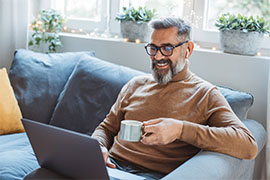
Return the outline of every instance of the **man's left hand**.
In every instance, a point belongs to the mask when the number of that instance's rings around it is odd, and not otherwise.
[[[170,143],[174,141],[178,138],[179,138],[182,132],[183,122],[180,120],[173,119],[169,118],[157,118],[159,119],[154,119],[147,121],[144,122],[144,134],[141,140],[142,143],[148,145],[165,145]]]

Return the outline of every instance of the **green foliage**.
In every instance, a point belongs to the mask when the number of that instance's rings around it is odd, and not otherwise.
[[[42,42],[43,43],[47,43],[49,44],[48,49],[49,52],[56,52],[56,47],[61,46],[62,46],[62,44],[60,40],[59,34],[62,30],[63,23],[66,21],[58,11],[51,9],[47,9],[49,10],[42,10],[42,11],[38,13],[38,17],[31,25],[32,28],[34,32],[32,35],[32,39],[28,42],[29,47],[33,46],[39,48]]]
[[[156,12],[156,9],[150,10],[145,7],[144,8],[140,7],[137,9],[136,9],[133,7],[129,8],[123,7],[123,13],[119,13],[116,17],[115,19],[121,22],[124,21],[132,21],[138,23],[138,24],[144,22],[149,22],[155,16]]]
[[[215,26],[219,28],[219,30],[239,30],[245,32],[257,32],[266,34],[270,34],[270,29],[269,22],[268,22],[262,17],[258,17],[258,15],[255,19],[253,16],[248,17],[240,15],[242,14],[235,15],[229,14],[231,13],[225,13],[227,14],[222,14],[216,21]]]

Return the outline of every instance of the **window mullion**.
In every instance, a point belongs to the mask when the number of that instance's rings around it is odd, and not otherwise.
[[[120,32],[120,27],[119,22],[115,21],[115,18],[118,13],[119,13],[120,7],[120,0],[109,0],[110,2],[111,9],[110,12],[110,24],[109,22],[110,28],[110,32],[113,34],[119,34]]]
[[[193,25],[193,40],[197,42],[207,42],[211,44],[217,44],[218,42],[218,32],[216,31],[210,31],[205,29],[205,23],[207,19],[207,13],[209,0],[194,0],[194,17],[192,27]]]
[[[40,0],[40,8],[39,6],[40,10],[47,9],[51,8],[52,2],[51,0]]]
[[[206,16],[207,13],[205,13],[207,10],[206,3],[207,5],[208,0],[194,0],[193,8],[191,13],[193,18],[192,21],[193,19],[193,24],[194,28],[201,30],[203,30],[205,20]]]
[[[194,3],[195,0],[183,0],[184,6],[185,8],[183,10],[183,19],[188,23],[192,24],[193,21],[192,18],[191,12],[193,11],[193,7]]]
[[[66,14],[67,8],[67,0],[64,0],[64,12],[63,10],[64,14]]]

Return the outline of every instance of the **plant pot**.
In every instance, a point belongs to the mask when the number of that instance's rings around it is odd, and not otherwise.
[[[149,41],[150,31],[148,24],[149,23],[144,22],[140,23],[139,24],[132,21],[123,21],[120,23],[121,33],[123,38],[127,38],[130,41],[136,41],[134,40],[138,39],[142,42],[147,42]]]
[[[49,42],[45,42],[44,39],[45,39],[49,36],[55,36],[55,33],[49,32],[44,32],[46,33],[42,33],[42,41],[40,41],[40,45],[39,46],[35,44],[33,46],[29,47],[28,48],[33,51],[43,53],[49,53],[49,48],[50,44]],[[33,31],[29,33],[29,37],[32,37]],[[59,47],[56,47],[56,51],[58,48]]]
[[[221,48],[224,52],[229,53],[244,55],[255,55],[259,51],[261,47],[261,43],[263,39],[264,35],[263,33],[255,32],[244,32],[237,30],[223,30],[225,31],[220,31],[220,44]]]

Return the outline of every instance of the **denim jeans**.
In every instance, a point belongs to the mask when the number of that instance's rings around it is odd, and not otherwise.
[[[120,160],[115,160],[117,159],[110,158],[112,163],[115,164],[117,169],[127,172],[135,174],[139,176],[141,176],[147,179],[148,180],[158,180],[165,176],[167,174],[157,173],[159,172],[154,172],[144,168],[128,162]]]

